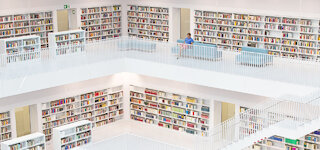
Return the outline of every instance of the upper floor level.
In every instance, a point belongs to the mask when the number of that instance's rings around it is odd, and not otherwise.
[[[199,44],[189,45],[174,43],[160,42],[124,37],[119,38],[105,40],[78,45],[71,45],[56,47],[46,48],[36,53],[21,54],[13,55],[1,55],[1,81],[1,97],[5,97],[23,93],[57,86],[109,75],[121,72],[130,72],[157,77],[222,89],[263,96],[271,97],[304,96],[316,91],[320,85],[320,80],[316,80],[320,74],[319,62],[282,58],[266,54],[247,51],[242,51],[241,53],[221,50],[214,46],[207,46]]]

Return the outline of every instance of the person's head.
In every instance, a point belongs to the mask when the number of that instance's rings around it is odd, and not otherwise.
[[[187,38],[191,38],[191,33],[187,33]]]

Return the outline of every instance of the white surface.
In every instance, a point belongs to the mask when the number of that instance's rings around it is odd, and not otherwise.
[[[17,138],[11,139],[13,140],[6,141],[1,143],[1,149],[4,150],[10,150],[10,147],[8,146],[21,143],[29,141],[28,140],[38,139],[36,138],[41,138],[43,139],[42,143],[46,142],[45,141],[44,138],[44,134],[42,133],[34,133],[32,134],[31,134]],[[25,147],[22,148],[25,149],[27,147],[29,147],[26,142],[25,146]],[[34,143],[37,145],[40,143]]]
[[[195,84],[227,90],[240,92],[250,94],[258,95],[268,97],[279,97],[287,95],[293,95],[300,96],[307,95],[316,90],[317,88],[302,86],[293,84],[254,78],[235,75],[203,70],[183,67],[170,65],[165,64],[155,63],[148,61],[148,69],[143,68],[146,66],[145,61],[134,59],[126,59],[127,62],[126,67],[126,71],[135,73],[145,75],[177,81],[190,83]],[[160,71],[158,68],[166,68]]]
[[[15,37],[11,38],[3,39],[0,40],[0,49],[2,54],[7,54],[8,56],[7,49],[12,49],[11,47],[7,48],[7,43],[10,42],[19,42],[20,44],[20,46],[15,47],[19,49],[18,54],[21,52],[25,52],[24,48],[26,47],[30,47],[30,45],[34,45],[35,50],[32,50],[36,52],[41,50],[41,43],[40,36],[31,35],[29,36]],[[34,39],[35,43],[36,44],[25,45],[23,41],[27,40],[31,40]]]
[[[138,122],[133,120],[122,120],[113,123],[98,130],[94,129],[93,134],[94,134],[93,139],[93,143],[94,143],[117,136],[127,133],[129,133],[146,138],[150,138],[154,140],[159,141],[166,143],[170,145],[175,145],[178,147],[180,147],[188,149],[192,149],[195,145],[196,142],[197,144],[197,139],[208,139],[186,133],[180,132],[173,132],[172,130],[156,126]],[[97,132],[101,131],[108,134],[99,134],[99,138]]]
[[[58,132],[62,132],[61,131],[69,129],[78,127],[84,125],[92,123],[91,122],[87,120],[80,120],[82,121],[77,121],[77,122],[65,125],[60,127],[54,128],[54,130],[57,130]]]
[[[58,49],[59,45],[57,45],[58,41],[60,43],[64,43],[68,42],[68,45],[63,45],[60,47],[67,48],[71,48],[72,43],[70,42],[73,41],[81,41],[81,44],[77,44],[75,45],[82,46],[80,45],[85,45],[86,40],[85,39],[85,31],[81,30],[71,30],[67,31],[57,32],[49,33],[48,35],[48,39],[50,51],[51,56],[54,56],[58,54],[56,54],[57,48],[59,52],[64,50]],[[61,40],[57,40],[56,37],[59,37],[64,35],[67,35],[68,37],[68,39]],[[71,34],[79,34],[79,38],[71,38]],[[60,42],[61,41],[63,42]]]
[[[254,78],[210,71],[198,69],[189,68],[181,66],[162,64],[154,62],[134,59],[117,59],[115,60],[105,61],[78,66],[74,66],[71,68],[47,71],[46,64],[36,64],[31,68],[36,72],[41,71],[37,74],[29,75],[26,77],[10,79],[4,80],[2,84],[7,86],[0,87],[2,92],[0,97],[5,97],[48,88],[86,80],[111,75],[115,73],[126,72],[130,72],[155,77],[205,86],[212,87],[219,89],[227,90],[268,97],[279,97],[289,95],[302,96],[307,95],[317,90],[317,88],[309,87],[293,84],[282,82],[273,81]],[[28,67],[21,66],[20,71],[28,69]],[[65,67],[68,65],[62,62],[61,66]],[[83,73],[84,70],[89,70],[89,72]],[[14,72],[16,72],[18,68],[14,68]],[[100,69],[102,68],[109,68],[107,69]],[[157,68],[164,68],[161,70]]]
[[[55,150],[60,150],[62,145],[61,139],[69,136],[73,136],[77,134],[76,128],[85,125],[89,125],[89,129],[87,130],[88,129],[79,132],[87,131],[85,132],[90,131],[91,133],[91,135],[87,136],[84,138],[85,139],[90,139],[88,143],[87,144],[91,143],[92,141],[92,125],[91,121],[86,120],[82,120],[82,121],[75,122],[70,124],[55,128],[53,128],[53,132],[52,138],[53,146]],[[81,147],[86,144],[80,145],[82,146],[77,146],[77,142],[81,140],[84,140],[82,139],[83,138],[79,139],[76,137],[74,138],[70,144],[73,143],[74,143],[74,148]],[[73,130],[74,132],[66,134],[64,131],[66,130]],[[68,145],[68,142],[64,143],[64,144]]]
[[[222,149],[225,150],[229,150],[242,149],[251,145],[255,143],[253,142],[261,141],[261,140],[269,137],[275,135],[287,138],[294,139],[298,139],[310,133],[319,129],[320,127],[320,120],[318,119],[311,121],[310,123],[302,124],[298,122],[290,120],[285,120],[275,124],[269,128],[267,128],[256,133],[244,139],[234,143]],[[291,126],[290,128],[287,126]],[[293,128],[292,126],[296,126],[294,127]]]
[[[125,150],[174,150],[187,150],[184,148],[173,145],[170,145],[166,143],[148,138],[143,137],[128,133],[124,134],[120,135],[94,143],[89,146],[83,148],[83,150],[95,150],[104,149],[107,147],[108,149]]]

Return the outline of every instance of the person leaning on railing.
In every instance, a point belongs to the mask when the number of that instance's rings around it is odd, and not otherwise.
[[[177,60],[181,55],[182,51],[186,49],[191,48],[191,46],[194,42],[194,41],[191,37],[191,33],[187,33],[187,36],[184,41],[184,42],[185,43],[180,45],[180,49],[179,56],[178,55]]]

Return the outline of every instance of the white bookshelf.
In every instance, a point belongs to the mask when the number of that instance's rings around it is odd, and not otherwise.
[[[15,138],[11,140],[6,141],[1,143],[1,150],[45,150],[45,139],[44,134],[40,133],[35,133],[31,134],[17,138]]]
[[[2,39],[0,39],[0,46],[1,54],[6,54],[7,58],[6,62],[9,63],[32,60],[40,59],[41,45],[40,37],[32,35],[30,36],[17,37]]]
[[[289,57],[307,59],[318,59],[320,55],[320,30],[319,19],[296,18],[279,16],[269,16],[254,14],[242,14],[230,12],[222,12],[199,10],[194,10],[194,20],[195,24],[194,35],[195,40],[203,42],[203,43],[216,44],[221,48],[228,49],[226,50],[241,51],[242,46],[249,46],[268,49],[270,53],[268,54]]]
[[[213,123],[213,105],[212,101],[208,100],[181,95],[163,91],[139,87],[135,86],[130,86],[130,119],[167,128],[177,131],[184,132],[196,135],[203,136],[208,136],[211,128],[212,131]]]
[[[87,41],[93,41],[119,37],[121,36],[121,5],[113,5],[111,6],[92,7],[88,8],[81,8],[81,29],[85,31],[86,31],[86,35]]]
[[[68,31],[58,32],[50,33],[49,36],[49,41],[50,53],[54,56],[59,55],[63,55],[72,53],[76,53],[83,52],[85,43],[86,43],[85,32],[84,30],[72,30]]]
[[[144,39],[148,39],[160,41],[168,41],[169,39],[169,8],[162,7],[144,6],[132,5],[128,5],[127,13],[128,19],[128,35],[131,37],[138,37]]]
[[[91,92],[85,93],[78,95],[66,98],[62,98],[58,100],[42,103],[42,126],[43,132],[46,136],[46,141],[51,140],[52,136],[52,130],[53,128],[72,123],[82,120],[87,120],[92,121],[93,128],[103,126],[121,119],[123,118],[123,90],[122,86],[114,87]]]
[[[92,124],[90,121],[86,120],[82,120],[77,122],[66,125],[59,127],[53,129],[53,137],[54,149],[57,150],[65,150],[69,149],[78,148],[87,144],[90,144],[92,141]]]
[[[248,150],[270,150],[268,149],[277,150],[289,149],[304,150],[306,149],[311,150],[316,150],[320,149],[320,133],[318,129],[317,131],[313,132],[302,137],[298,139],[289,139],[284,137],[278,136],[273,136],[256,142],[251,146],[245,149]]]
[[[9,38],[22,36],[33,35],[40,36],[41,40],[41,47],[47,47],[48,45],[48,33],[54,32],[53,31],[53,22],[52,11],[48,11],[44,12],[29,13],[23,14],[17,14],[2,16],[0,16],[0,38]]]
[[[0,112],[0,142],[3,142],[11,139],[12,137],[12,132],[11,123],[12,119],[11,121],[10,111],[6,111],[4,112]]]

